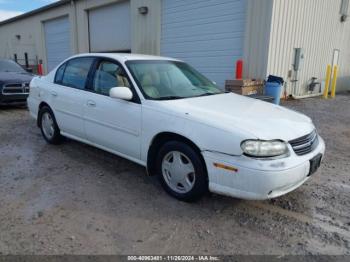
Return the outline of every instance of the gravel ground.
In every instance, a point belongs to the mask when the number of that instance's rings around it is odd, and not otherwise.
[[[69,140],[59,146],[51,146],[45,143],[35,122],[24,108],[0,107],[0,254],[272,254],[276,255],[297,254],[350,254],[350,95],[345,94],[326,101],[317,98],[285,102],[286,106],[311,116],[327,145],[327,153],[322,168],[304,185],[292,193],[274,200],[259,202],[246,201],[215,195],[208,196],[194,204],[182,203],[168,196],[162,189],[154,177],[147,177],[144,168],[118,157],[83,144]]]

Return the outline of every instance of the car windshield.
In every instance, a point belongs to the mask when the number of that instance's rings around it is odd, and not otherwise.
[[[160,61],[138,60],[136,61],[128,61],[126,64],[147,99],[160,100],[169,100],[212,95],[224,93],[216,85],[191,67],[185,63],[173,61]]]
[[[13,61],[9,60],[0,60],[0,72],[19,72],[21,73],[26,71],[19,65]]]

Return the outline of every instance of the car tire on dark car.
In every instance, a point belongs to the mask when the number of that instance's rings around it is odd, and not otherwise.
[[[62,137],[60,133],[60,130],[58,126],[54,115],[52,111],[49,107],[45,106],[40,109],[38,116],[40,129],[43,136],[46,141],[50,144],[56,145],[61,143],[62,141]]]
[[[159,151],[156,162],[156,170],[161,184],[168,194],[182,201],[191,202],[196,201],[208,192],[208,178],[206,169],[200,155],[190,146],[185,143],[177,141],[172,141],[164,144]]]

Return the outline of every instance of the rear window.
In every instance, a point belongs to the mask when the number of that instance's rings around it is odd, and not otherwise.
[[[66,63],[61,66],[59,68],[56,72],[55,79],[55,83],[60,84],[62,83],[63,75],[65,70],[66,64]]]
[[[94,58],[86,57],[82,58],[78,58],[68,61],[65,68],[62,79],[61,84],[64,85],[79,89],[85,89],[86,84],[89,71],[94,60]],[[57,77],[59,77],[60,72],[57,72],[56,78]]]

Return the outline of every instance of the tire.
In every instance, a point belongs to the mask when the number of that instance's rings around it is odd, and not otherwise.
[[[40,109],[38,116],[39,120],[39,126],[41,130],[41,132],[45,140],[50,144],[57,145],[61,143],[62,141],[62,137],[60,133],[60,130],[58,126],[54,115],[52,111],[49,107],[45,106]],[[51,128],[48,127],[50,126]]]
[[[199,154],[190,146],[182,142],[176,141],[166,142],[160,149],[156,161],[156,171],[161,184],[167,193],[179,200],[187,202],[193,202],[199,199],[208,192],[208,178],[205,166]]]

